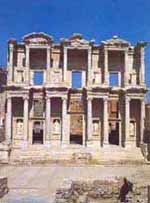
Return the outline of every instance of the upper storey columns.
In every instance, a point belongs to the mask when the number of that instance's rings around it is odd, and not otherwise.
[[[126,86],[130,83],[128,82],[129,80],[129,75],[128,64],[129,66],[128,61],[128,50],[125,50],[124,55],[124,64],[125,62],[124,67],[124,86]]]
[[[29,45],[27,45],[25,46],[26,50],[26,54],[25,63],[26,67],[25,76],[25,81],[28,85],[29,84],[30,76],[30,50]]]
[[[68,50],[67,52],[67,47],[64,47],[63,62],[64,60],[63,65],[63,82],[67,81],[66,80],[67,66],[67,57],[68,59],[67,54]]]
[[[108,61],[108,49],[105,48],[104,51],[104,83],[105,85],[109,85],[109,74]]]
[[[14,78],[13,73],[14,72],[13,67],[13,62],[14,54],[14,50],[15,46],[14,48],[16,42],[12,40],[12,41],[9,42],[9,51],[8,66],[9,69],[8,74],[8,83],[11,84],[9,83],[13,82]]]
[[[89,86],[92,82],[91,80],[92,78],[92,51],[90,47],[88,50],[88,84]]]
[[[141,71],[140,84],[143,85],[145,84],[145,69],[144,56],[144,47],[141,47]]]
[[[47,66],[46,79],[47,82],[50,82],[50,75],[51,61],[51,48],[49,47],[47,47]]]

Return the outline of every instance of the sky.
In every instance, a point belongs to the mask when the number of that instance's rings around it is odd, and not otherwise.
[[[150,41],[150,1],[148,0],[74,0],[0,0],[0,66],[6,66],[7,44],[8,39],[15,38],[20,41],[25,34],[32,32],[45,32],[53,36],[55,42],[58,42],[60,38],[69,37],[73,33],[82,33],[85,39],[95,39],[97,44],[103,40],[111,38],[113,35],[117,35],[122,38],[129,41],[134,45],[135,45],[137,41]],[[150,44],[146,49],[145,63],[146,65],[146,83],[149,88],[150,84]]]

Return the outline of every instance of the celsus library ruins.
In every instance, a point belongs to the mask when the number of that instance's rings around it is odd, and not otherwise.
[[[74,34],[70,37],[60,39],[59,43],[55,43],[53,37],[44,33],[31,33],[24,36],[21,42],[11,39],[8,42],[7,74],[7,78],[6,85],[1,86],[1,115],[0,122],[4,129],[1,129],[4,139],[0,144],[0,150],[1,158],[4,162],[30,160],[66,160],[80,158],[95,158],[101,160],[125,159],[138,160],[144,159],[142,152],[144,143],[145,101],[146,88],[145,79],[144,51],[145,43],[139,42],[134,46],[129,42],[115,35],[110,39],[102,41],[97,45],[94,40],[87,40],[80,34]]]

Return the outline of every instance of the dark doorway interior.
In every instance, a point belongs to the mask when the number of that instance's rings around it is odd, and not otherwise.
[[[115,145],[119,145],[119,123],[116,123],[115,129],[114,127],[112,128],[111,122],[109,125],[110,129],[109,136],[109,143]]]
[[[41,122],[37,121],[35,123],[34,121],[33,135],[33,144],[43,144],[43,128]]]
[[[76,135],[78,134],[75,135],[71,134],[70,137],[70,144],[77,144],[82,145],[83,143],[82,135]]]

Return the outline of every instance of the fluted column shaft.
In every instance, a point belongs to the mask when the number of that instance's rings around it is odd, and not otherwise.
[[[25,80],[27,84],[29,84],[30,76],[30,50],[29,46],[26,45],[26,60],[25,61],[26,67],[25,67],[26,69],[25,74],[26,72],[25,76]]]
[[[145,101],[143,100],[141,100],[141,119],[140,123],[141,129],[141,134],[140,132],[141,136],[141,145],[143,143],[144,139],[144,130],[145,116]]]
[[[46,141],[49,141],[50,140],[51,130],[51,121],[50,123],[51,119],[51,99],[50,98],[46,98],[46,126],[45,124],[46,130],[46,134],[45,138],[46,136]]]
[[[103,131],[104,141],[104,145],[108,145],[109,141],[109,137],[108,124],[108,98],[104,98],[103,101],[103,110],[104,108],[103,113]]]
[[[63,57],[64,55],[63,69],[63,81],[66,82],[66,78],[67,68],[67,49],[68,48],[64,47],[64,53]]]
[[[88,141],[91,141],[92,139],[92,98],[88,98],[87,105],[87,137]]]
[[[27,141],[28,139],[28,135],[29,125],[28,127],[29,119],[28,121],[29,113],[29,102],[28,98],[25,97],[24,100],[24,140]]]
[[[62,144],[64,145],[69,143],[68,130],[67,115],[67,98],[62,98]]]
[[[10,144],[11,144],[12,134],[12,98],[7,98],[7,110],[6,125],[6,135],[7,143]]]

